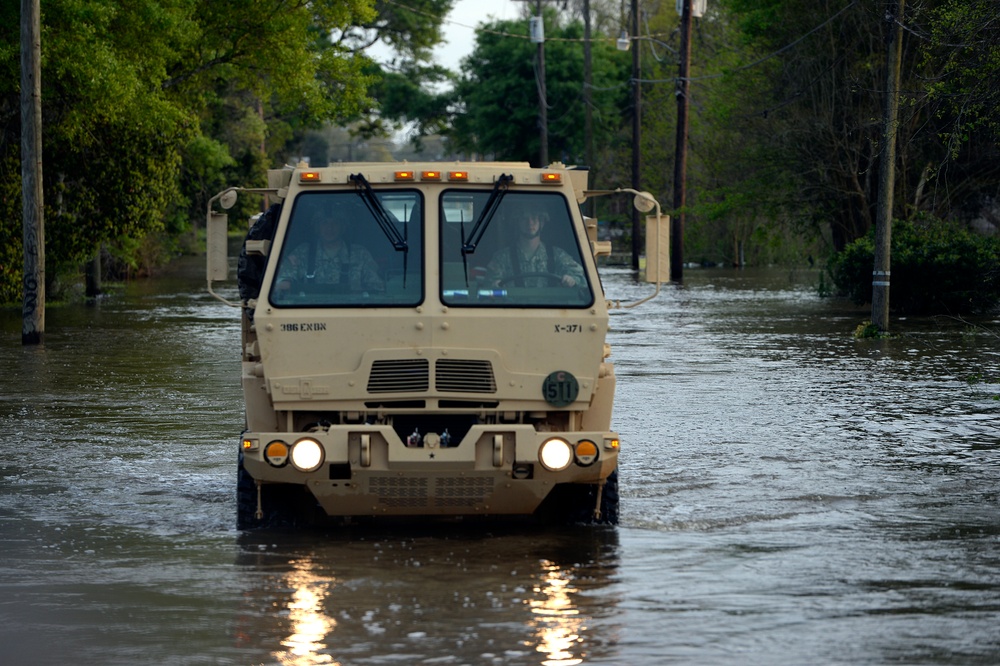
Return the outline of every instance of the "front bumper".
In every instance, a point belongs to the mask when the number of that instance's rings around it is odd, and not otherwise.
[[[529,425],[475,425],[456,446],[443,446],[434,438],[425,436],[420,446],[409,446],[388,426],[364,425],[339,425],[311,433],[246,433],[243,438],[244,465],[249,475],[263,484],[305,484],[328,516],[456,515],[531,515],[558,483],[600,484],[617,468],[618,438],[614,432],[539,432]],[[278,466],[267,461],[265,454],[270,442],[279,441],[289,446],[306,437],[319,443],[324,452],[323,463],[314,472],[301,472],[289,463]],[[543,442],[553,438],[562,439],[575,449],[581,441],[596,444],[597,457],[575,456],[565,469],[555,471],[545,468],[538,455]]]

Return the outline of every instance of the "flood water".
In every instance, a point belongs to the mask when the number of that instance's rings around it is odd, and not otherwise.
[[[855,341],[851,333],[867,312],[816,294],[817,274],[782,271],[688,270],[684,288],[667,287],[654,302],[614,313],[612,340],[619,384],[614,425],[622,435],[620,527],[547,531],[516,529],[344,530],[326,534],[238,533],[235,529],[235,447],[242,424],[236,312],[205,295],[199,262],[192,270],[134,285],[94,306],[49,307],[44,347],[21,348],[19,311],[0,311],[0,659],[3,664],[546,664],[1000,664],[1000,318],[964,322],[946,318],[893,320],[894,340]],[[608,296],[626,301],[650,290],[613,270],[604,277]]]

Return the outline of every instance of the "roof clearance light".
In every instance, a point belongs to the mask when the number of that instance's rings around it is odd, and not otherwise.
[[[448,173],[448,181],[464,182],[469,180],[469,175],[467,171],[453,171]]]
[[[411,181],[415,180],[415,175],[413,171],[409,170],[402,171],[395,171],[395,181]]]
[[[437,181],[441,180],[442,176],[441,171],[423,171],[421,175],[421,180],[428,181]]]
[[[541,174],[541,182],[545,183],[549,183],[556,184],[561,183],[561,174],[559,173],[545,172]]]
[[[316,171],[301,171],[300,174],[300,183],[321,182],[321,177],[320,172]]]

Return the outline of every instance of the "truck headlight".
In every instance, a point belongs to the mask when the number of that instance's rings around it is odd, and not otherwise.
[[[309,438],[299,439],[292,447],[290,454],[290,459],[294,468],[302,472],[311,472],[316,470],[324,463],[324,450],[320,443],[313,439]]]
[[[569,443],[562,439],[554,438],[546,441],[542,444],[539,450],[539,459],[542,465],[550,471],[556,472],[564,470],[569,466],[573,459],[574,453],[572,448]]]

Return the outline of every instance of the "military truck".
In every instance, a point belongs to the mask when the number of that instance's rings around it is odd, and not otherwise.
[[[611,427],[615,377],[608,344],[609,309],[598,274],[596,256],[610,252],[610,243],[597,241],[596,222],[582,217],[589,171],[557,164],[537,169],[521,163],[353,163],[311,169],[306,165],[271,171],[267,188],[230,188],[213,197],[208,206],[208,291],[242,310],[242,379],[247,420],[238,455],[238,525],[240,529],[396,518],[454,520],[516,518],[565,523],[618,523],[618,435]],[[238,263],[240,303],[231,302],[213,292],[213,281],[228,279],[227,216],[214,208],[229,209],[241,192],[266,195],[267,211],[253,218]],[[655,204],[649,194],[636,193],[636,205],[647,211]]]

